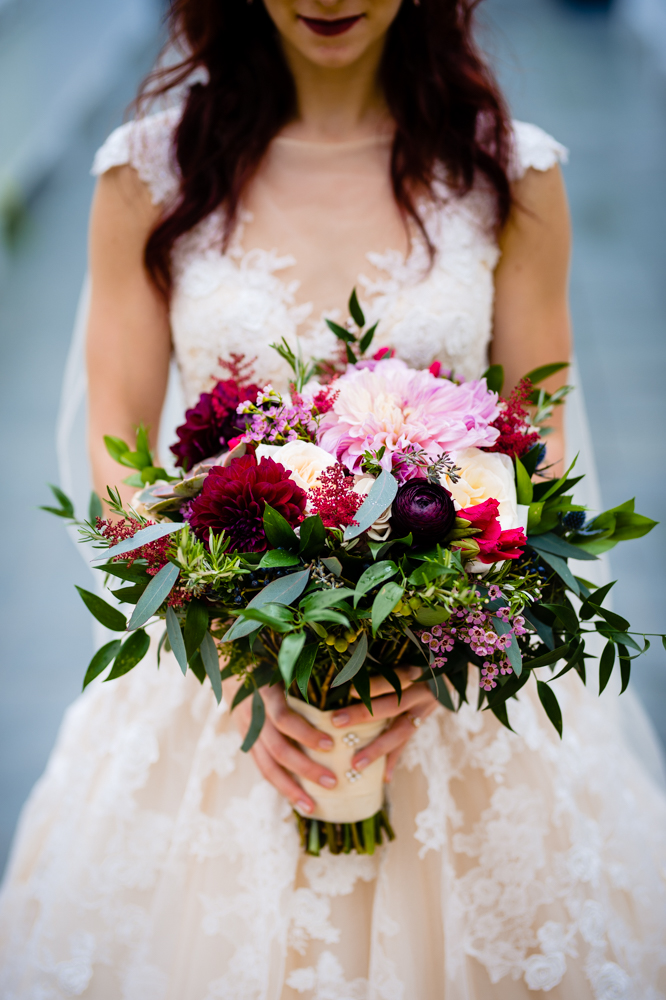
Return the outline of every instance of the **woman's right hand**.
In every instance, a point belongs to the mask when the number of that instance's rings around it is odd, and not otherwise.
[[[333,772],[313,761],[294,745],[294,741],[316,750],[332,750],[334,743],[330,736],[319,731],[288,707],[283,686],[263,687],[260,691],[266,710],[266,718],[260,734],[250,752],[261,773],[298,811],[308,815],[314,810],[315,804],[295,779],[294,775],[303,777],[328,789],[334,788],[338,781]],[[243,739],[250,727],[252,698],[248,697],[233,710],[232,717]],[[230,678],[223,683],[224,701],[230,706],[241,684],[236,678]]]

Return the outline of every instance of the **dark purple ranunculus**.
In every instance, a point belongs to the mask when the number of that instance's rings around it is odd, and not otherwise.
[[[306,504],[306,492],[289,478],[290,473],[283,466],[264,456],[257,465],[254,455],[246,455],[231,461],[228,467],[214,466],[204,481],[201,493],[190,502],[187,519],[191,528],[198,537],[208,543],[209,530],[219,533],[224,530],[230,539],[229,551],[260,552],[267,548],[263,517],[266,502],[276,510],[294,527],[301,520]]]
[[[177,459],[176,465],[190,469],[199,462],[216,455],[228,445],[229,440],[237,436],[244,426],[242,419],[236,412],[238,405],[247,400],[255,402],[259,387],[255,385],[239,386],[235,379],[220,380],[210,393],[203,393],[194,407],[186,411],[186,421],[177,430],[178,442],[170,448]]]
[[[442,540],[453,526],[456,515],[453,501],[448,491],[440,485],[423,479],[413,479],[400,486],[392,505],[391,523],[393,535],[401,538],[411,532],[414,542],[418,544],[432,544]]]

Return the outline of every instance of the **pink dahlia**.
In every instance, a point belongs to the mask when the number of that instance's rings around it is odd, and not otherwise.
[[[201,493],[191,501],[187,517],[190,527],[198,537],[207,542],[210,529],[217,533],[225,531],[230,540],[230,551],[261,552],[267,548],[263,519],[266,502],[275,509],[294,527],[301,520],[306,504],[306,493],[289,476],[291,472],[269,458],[263,457],[258,465],[253,455],[246,455],[232,460],[228,467],[214,466],[205,479]]]
[[[499,412],[497,393],[489,392],[484,379],[460,384],[436,378],[430,371],[409,369],[399,358],[377,361],[372,368],[351,368],[335,382],[338,394],[332,409],[323,417],[318,434],[318,444],[354,472],[360,472],[363,453],[368,450],[376,454],[384,445],[385,451],[380,463],[386,471],[400,465],[401,456],[421,450],[434,460],[442,453],[469,447],[490,448],[500,434],[492,424]],[[418,474],[418,470],[410,467],[407,476]]]

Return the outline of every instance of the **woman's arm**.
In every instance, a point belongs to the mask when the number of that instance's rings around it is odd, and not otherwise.
[[[142,422],[150,427],[151,446],[155,447],[160,415],[166,390],[171,348],[168,312],[165,302],[153,286],[143,264],[145,242],[161,211],[152,204],[148,190],[131,166],[123,166],[109,171],[100,178],[93,203],[90,233],[90,264],[92,292],[87,334],[87,357],[89,400],[89,444],[94,486],[101,497],[106,497],[106,484],[119,487],[125,501],[136,491],[121,484],[131,469],[125,470],[107,454],[103,441],[103,435],[119,436],[132,445],[136,426]]]
[[[543,173],[532,169],[515,186],[516,206],[501,238],[502,255],[496,273],[494,327],[491,349],[491,362],[503,364],[505,372],[505,391],[512,389],[526,372],[547,363],[570,360],[571,337],[568,301],[568,279],[571,237],[567,200],[560,169],[556,167]],[[547,463],[558,463],[553,471],[561,475],[564,452],[562,407],[557,407],[552,421],[553,431],[547,438]],[[545,381],[544,385],[550,392],[567,382],[567,370]]]

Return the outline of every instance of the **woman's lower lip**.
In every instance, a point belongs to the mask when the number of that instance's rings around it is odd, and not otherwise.
[[[332,20],[308,18],[299,14],[299,19],[305,23],[308,28],[318,35],[329,36],[333,36],[341,34],[347,31],[364,16],[363,14],[354,16]]]

